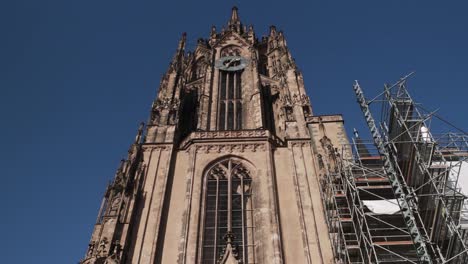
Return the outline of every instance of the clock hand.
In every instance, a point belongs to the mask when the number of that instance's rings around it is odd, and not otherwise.
[[[227,60],[223,61],[223,63],[222,63],[224,67],[229,67],[230,62],[231,64],[232,59],[225,59]]]
[[[228,61],[226,66],[229,67],[230,67],[232,63],[240,61],[240,58],[234,58],[236,59],[232,59]]]

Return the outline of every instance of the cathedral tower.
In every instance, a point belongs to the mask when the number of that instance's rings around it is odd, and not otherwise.
[[[208,38],[199,39],[196,48],[188,53],[185,49],[187,36],[183,34],[167,71],[161,80],[158,94],[152,105],[148,124],[140,126],[127,158],[121,162],[113,181],[107,188],[86,255],[80,263],[201,263],[205,264],[228,263],[333,263],[333,255],[320,195],[319,176],[323,167],[320,162],[332,145],[346,140],[340,116],[314,116],[304,85],[303,78],[290,53],[283,33],[271,25],[268,35],[258,40],[252,27],[242,24],[235,6],[227,23],[220,31],[213,26]]]

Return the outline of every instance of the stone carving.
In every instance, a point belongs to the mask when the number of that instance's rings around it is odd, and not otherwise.
[[[167,120],[168,125],[174,125],[177,121],[177,115],[180,104],[180,100],[176,98],[172,99],[168,97],[161,97],[153,102],[152,108],[151,119],[151,124],[159,124],[163,120]]]
[[[173,110],[177,110],[179,106],[180,102],[178,99],[172,99],[168,97],[163,97],[159,99],[158,99],[154,102],[152,107],[154,111],[155,110],[160,111],[164,109]]]
[[[169,76],[166,74],[165,76],[164,74],[161,80],[159,90],[161,91],[165,91],[167,88]]]
[[[123,188],[124,188],[125,184],[125,177],[126,179],[124,172],[123,174],[122,168],[119,168],[116,173],[115,178],[112,184],[111,188],[118,192],[119,191]]]
[[[257,52],[255,48],[250,48],[249,51],[250,49],[251,57],[251,65],[254,66],[258,63],[258,59]]]
[[[93,254],[96,244],[96,243],[97,242],[93,241],[89,243],[88,248],[86,255],[86,257],[91,257]]]
[[[243,38],[236,34],[234,36],[231,31],[230,33],[224,34],[226,29],[223,27],[221,31],[221,34],[225,36],[221,38],[215,46],[223,46],[229,43],[237,42],[236,43],[236,45],[240,46],[242,48],[250,47],[247,41]]]
[[[328,153],[328,158],[326,155],[328,162],[328,169],[331,171],[336,172],[338,171],[337,156],[337,149],[335,149],[331,141],[327,136],[323,136],[322,140],[321,138],[320,140],[322,147],[322,148],[327,155]]]
[[[287,121],[296,121],[294,114],[293,108],[290,106],[285,106],[284,109],[286,120]]]
[[[240,51],[239,47],[238,47],[234,45],[231,45],[225,48],[221,51],[221,57],[230,56],[239,56],[241,55],[241,51]]]
[[[288,95],[284,95],[284,96],[280,98],[281,103],[282,101],[283,106],[292,106],[296,105],[303,106],[310,105],[310,100],[308,96],[303,94],[302,95],[294,94],[292,96]]]
[[[199,153],[240,153],[249,151],[250,152],[263,151],[267,150],[265,144],[261,143],[252,143],[250,144],[220,144],[204,145],[200,145],[196,146],[196,152]]]
[[[293,106],[294,104],[289,95],[285,95],[280,98],[280,102],[282,103],[283,107],[286,106]]]
[[[150,146],[148,146],[143,148],[143,152],[147,152],[146,153],[150,152],[154,150],[166,151],[170,151],[171,150],[171,146],[167,145],[155,145],[157,146],[152,145]]]
[[[294,121],[296,120],[294,114],[294,106],[302,106],[303,112],[303,113],[306,117],[311,115],[310,106],[310,102],[309,97],[303,94],[304,95],[293,94],[292,96],[288,95],[285,95],[280,98],[280,102],[281,102],[284,114],[285,118],[286,116],[286,121]]]
[[[195,131],[194,136],[200,138],[229,138],[248,137],[264,137],[269,135],[269,132],[265,130],[252,130],[244,131],[246,130],[242,131],[224,131],[202,132],[196,132]]]
[[[252,138],[267,137],[271,138],[272,136],[269,131],[265,130],[244,130],[240,131],[200,131],[191,133],[188,137],[181,142],[180,147],[184,148],[188,145],[190,141],[202,139],[213,139],[236,138]]]
[[[111,205],[111,209],[110,207],[111,212],[117,211],[119,207],[121,200],[122,200],[121,195],[120,193],[117,193],[113,199]]]
[[[117,256],[113,255],[107,258],[106,259],[103,264],[119,264],[120,262],[120,261]]]
[[[228,231],[223,237],[223,239],[227,242],[221,253],[219,258],[218,263],[223,264],[233,264],[244,263],[239,258],[238,246],[234,243],[233,242],[235,239],[235,235],[230,231]]]
[[[309,141],[293,141],[295,142],[290,142],[290,146],[293,147],[304,147],[311,146],[311,142]]]
[[[175,125],[177,122],[177,111],[173,110],[169,112],[168,120],[168,124],[171,125]]]
[[[108,240],[105,236],[101,241],[98,246],[97,253],[98,256],[105,257],[108,252],[107,248],[107,244],[109,244]]]
[[[309,105],[310,105],[310,100],[308,96],[304,94],[303,94],[299,96],[295,94],[293,97],[295,102],[297,102],[295,103],[302,106]]]
[[[321,154],[317,154],[318,161],[319,167],[319,169],[323,169],[325,167],[323,159]]]

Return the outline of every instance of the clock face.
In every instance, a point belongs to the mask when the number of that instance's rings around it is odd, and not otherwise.
[[[242,69],[246,67],[248,63],[248,59],[244,58],[240,56],[225,56],[227,57],[222,57],[218,60],[216,61],[215,66],[217,68],[221,70],[230,71],[237,71]]]

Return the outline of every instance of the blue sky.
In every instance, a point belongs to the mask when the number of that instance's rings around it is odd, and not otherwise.
[[[354,127],[363,128],[363,119],[351,88],[353,81],[359,79],[368,97],[380,92],[384,82],[391,83],[412,70],[417,73],[409,82],[409,90],[428,109],[440,109],[438,113],[467,131],[466,105],[468,94],[468,1],[359,1],[130,1],[110,0],[90,1],[26,1],[17,0],[0,2],[0,127],[2,181],[0,198],[4,205],[0,220],[2,263],[44,263],[53,264],[76,263],[85,252],[104,189],[133,139],[139,123],[146,120],[161,77],[167,67],[182,32],[187,32],[190,47],[194,45],[198,37],[207,37],[212,24],[219,28],[227,22],[232,5],[237,5],[243,24],[253,24],[258,37],[267,33],[271,24],[284,31],[291,51],[303,73],[315,114],[343,113],[348,131]]]

